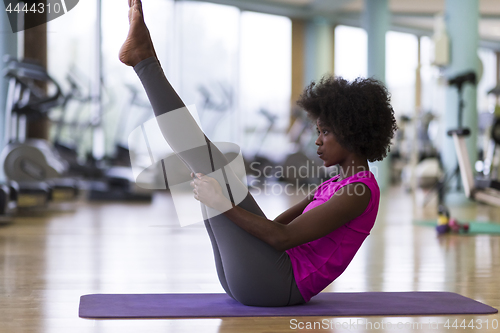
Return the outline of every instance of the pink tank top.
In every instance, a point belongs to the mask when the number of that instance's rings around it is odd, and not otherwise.
[[[322,238],[297,246],[286,251],[290,257],[297,286],[306,303],[315,295],[319,293],[344,272],[365,239],[370,233],[375,221],[379,205],[380,191],[374,175],[369,171],[362,171],[337,183],[339,176],[334,177],[320,185],[317,189],[313,199],[305,209],[304,213],[328,201],[332,195],[346,185],[353,183],[363,183],[370,189],[371,193],[370,201],[364,213]],[[359,194],[366,187],[360,186],[355,188]]]

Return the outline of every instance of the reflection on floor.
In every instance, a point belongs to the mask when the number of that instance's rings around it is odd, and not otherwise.
[[[208,237],[201,223],[183,228],[179,227],[171,196],[165,192],[156,194],[153,204],[92,204],[81,202],[72,211],[17,218],[13,224],[0,227],[0,332],[281,332],[292,332],[291,318],[243,318],[179,320],[88,320],[78,318],[79,296],[91,293],[206,293],[223,292],[217,278]],[[497,278],[500,274],[500,237],[489,235],[464,236],[456,235],[437,236],[433,228],[412,225],[413,218],[435,218],[435,203],[422,208],[422,194],[412,196],[398,188],[393,188],[383,196],[376,226],[345,273],[326,289],[331,292],[382,291],[452,291],[486,303],[496,308],[500,308],[500,297]],[[480,332],[497,331],[499,315],[483,316],[457,316],[334,318],[305,317],[296,319],[303,322],[320,322],[325,318],[329,325],[315,331],[384,332],[380,325],[404,323],[397,332],[423,331],[450,332],[443,325],[450,318],[450,325],[458,318],[458,323],[482,320],[483,326]],[[470,203],[451,207],[452,214],[462,220],[500,221],[500,209]],[[266,195],[262,194],[256,198],[271,219],[301,198],[300,196]]]

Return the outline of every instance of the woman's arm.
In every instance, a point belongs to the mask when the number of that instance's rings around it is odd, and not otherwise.
[[[291,222],[296,218],[301,215],[304,210],[307,206],[313,199],[315,191],[314,189],[313,191],[308,194],[308,196],[298,203],[288,209],[275,218],[274,221],[275,222],[285,225],[289,224]]]
[[[283,251],[320,238],[330,233],[363,213],[369,204],[371,193],[368,187],[363,184],[365,191],[360,195],[354,194],[354,188],[358,183],[346,185],[344,191],[340,191],[325,203],[298,216],[289,223],[284,224],[261,217],[236,206],[230,209],[230,205],[217,187],[218,183],[210,177],[202,176],[193,181],[195,198],[213,208],[222,211],[233,222],[251,234],[269,244],[279,251]]]

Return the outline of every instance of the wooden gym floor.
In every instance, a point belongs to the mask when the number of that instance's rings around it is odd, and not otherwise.
[[[147,320],[91,320],[78,318],[79,296],[92,293],[206,293],[223,292],[216,275],[209,239],[201,223],[183,228],[178,225],[171,197],[165,192],[156,195],[152,204],[94,203],[79,202],[72,210],[42,215],[18,217],[13,224],[0,227],[0,332],[100,332],[219,332],[223,333],[244,332],[293,332],[290,319],[313,324],[324,319],[333,320],[333,329],[304,330],[310,332],[362,332],[366,331],[389,332],[431,332],[470,331],[499,332],[491,325],[499,325],[500,315],[463,316],[327,318],[313,317],[291,318],[250,318]],[[421,209],[422,195],[411,196],[399,188],[392,188],[382,199],[379,215],[374,229],[345,273],[329,287],[327,291],[349,292],[372,291],[452,291],[480,301],[500,309],[500,237],[488,235],[470,236],[447,235],[438,238],[433,228],[412,225],[413,218],[435,218],[435,204]],[[475,219],[500,222],[500,209],[471,203],[451,207],[452,214],[462,220]],[[256,197],[270,219],[297,201],[299,197],[261,195]],[[444,323],[449,319],[451,324],[458,318],[458,326],[465,319],[468,325],[472,320],[483,323],[483,329],[444,328]],[[372,330],[363,325],[347,328],[349,321],[372,323]],[[389,324],[396,326],[401,322],[400,329],[382,330],[376,325]]]

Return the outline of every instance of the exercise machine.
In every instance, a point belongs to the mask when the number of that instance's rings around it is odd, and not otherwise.
[[[263,148],[269,135],[274,129],[278,116],[264,108],[260,108],[258,113],[265,118],[267,124],[261,133],[259,139],[259,132],[257,129],[252,139],[253,149],[253,154],[244,156],[245,168],[248,175],[258,178],[260,180],[264,179],[268,175],[273,174],[273,169],[276,164],[276,162],[263,152]]]
[[[459,164],[461,178],[465,194],[468,198],[488,204],[500,207],[500,187],[498,187],[498,182],[492,183],[485,183],[481,181],[475,181],[466,146],[465,140],[470,134],[470,129],[466,128],[461,128],[448,131],[448,135],[452,136]]]
[[[72,68],[67,75],[66,78],[70,88],[64,95],[60,107],[60,115],[58,119],[50,119],[55,125],[54,135],[52,139],[54,148],[56,149],[60,157],[66,161],[69,165],[68,176],[75,177],[92,178],[99,177],[102,173],[92,159],[82,162],[80,156],[80,146],[83,141],[84,134],[86,129],[90,128],[92,124],[91,120],[85,121],[82,120],[82,114],[85,114],[84,110],[92,101],[92,95],[84,93],[81,81],[75,68]],[[69,128],[70,135],[63,139],[63,130]],[[70,105],[75,107],[71,119],[68,117],[70,112]]]
[[[154,191],[139,186],[134,178],[131,167],[129,147],[123,144],[121,136],[125,133],[129,132],[129,124],[131,116],[131,111],[133,107],[139,108],[143,110],[147,110],[137,121],[140,125],[153,115],[150,104],[144,101],[139,98],[139,90],[128,83],[126,86],[130,93],[130,99],[121,113],[121,116],[115,132],[114,144],[115,150],[113,155],[102,161],[96,161],[96,163],[101,162],[99,168],[101,171],[100,175],[91,180],[88,195],[88,199],[92,201],[128,201],[151,202]]]
[[[471,133],[470,129],[462,126],[462,117],[464,104],[462,94],[462,85],[468,82],[473,84],[477,83],[475,73],[471,72],[456,77],[449,82],[458,86],[459,97],[458,128],[450,130],[446,133],[453,138],[454,145],[458,161],[458,166],[455,172],[459,171],[463,187],[466,197],[484,203],[496,206],[500,206],[500,183],[493,179],[486,179],[481,176],[475,178],[473,172],[468,153],[465,140]],[[500,139],[495,133],[495,124],[492,131],[493,139]],[[443,195],[441,195],[441,204]]]
[[[48,141],[43,139],[26,138],[26,130],[28,122],[42,118],[52,108],[61,103],[61,90],[57,82],[50,77],[42,66],[26,61],[19,61],[9,58],[4,75],[9,79],[8,94],[6,105],[5,138],[6,145],[0,156],[0,162],[3,166],[4,175],[11,181],[15,181],[19,184],[18,201],[18,208],[42,208],[47,206],[50,201],[64,201],[76,199],[78,193],[78,186],[74,179],[63,178],[68,167]],[[47,94],[44,89],[40,88],[40,84],[50,85],[55,92]]]
[[[476,74],[472,71],[470,71],[456,76],[448,80],[448,85],[457,87],[459,101],[458,101],[457,124],[458,125],[457,129],[447,131],[449,136],[452,136],[455,131],[461,135],[465,135],[470,130],[463,127],[462,122],[464,105],[463,94],[463,86],[467,83],[475,85],[476,83]],[[453,178],[457,178],[456,187],[457,191],[461,189],[460,177],[461,173],[460,163],[458,163],[454,170],[446,172],[440,181],[438,181],[433,189],[437,189],[438,197],[438,206],[444,206],[446,186]],[[424,205],[428,203],[430,199],[426,198]]]
[[[498,99],[500,95],[500,89],[496,87],[487,92],[490,94],[495,95],[497,102],[493,113],[487,113],[488,118],[489,131],[484,132],[489,132],[487,136],[488,143],[484,149],[482,161],[476,166],[476,170],[480,173],[476,178],[476,181],[479,186],[485,188],[490,187],[495,188],[500,190],[500,183],[498,180],[500,173],[500,106],[498,103]]]
[[[218,125],[231,109],[233,105],[233,91],[230,86],[226,85],[222,82],[217,82],[217,84],[205,85],[199,85],[197,90],[203,99],[199,112],[200,116],[200,122],[204,132],[207,137],[214,139]]]

